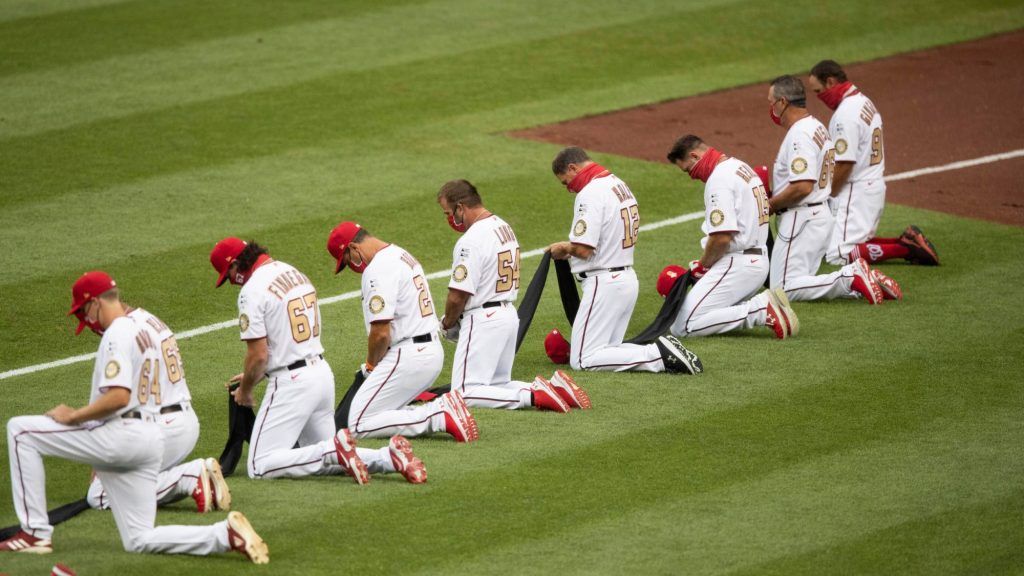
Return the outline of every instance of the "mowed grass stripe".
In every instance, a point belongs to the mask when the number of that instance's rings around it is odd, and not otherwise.
[[[129,0],[6,0],[0,7],[0,22],[7,22],[20,19],[30,19],[48,16],[66,15],[69,13],[81,10],[85,10],[127,2]]]
[[[487,48],[520,45],[573,32],[626,25],[665,15],[696,10],[698,3],[668,6],[656,1],[638,2],[625,12],[613,0],[579,3],[576,17],[565,20],[549,18],[542,0],[499,4],[454,0],[439,0],[407,6],[373,4],[373,9],[341,11],[341,16],[247,32],[243,22],[237,36],[227,25],[211,40],[196,39],[183,46],[149,50],[137,55],[134,50],[99,61],[28,72],[6,78],[4,96],[6,121],[0,125],[0,138],[29,135],[130,114],[138,114],[280,88],[338,75],[431,60]],[[53,102],[50,96],[55,85],[77,97]],[[330,97],[343,96],[347,87],[330,91]],[[731,0],[716,0],[713,5],[727,4]],[[458,30],[458,41],[453,41],[452,30]],[[428,63],[426,71],[437,69]]]

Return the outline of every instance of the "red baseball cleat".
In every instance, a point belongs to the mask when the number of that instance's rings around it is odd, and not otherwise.
[[[13,552],[35,554],[47,554],[53,552],[51,540],[39,538],[33,536],[22,530],[17,533],[9,539],[0,542],[0,552]]]
[[[339,465],[344,468],[348,475],[352,476],[357,484],[364,485],[368,483],[370,479],[368,471],[365,464],[358,455],[356,451],[356,444],[347,428],[342,428],[336,434],[334,439],[335,449]]]
[[[206,513],[213,509],[213,494],[210,482],[210,476],[204,464],[200,469],[199,476],[195,487],[191,495],[197,506],[197,512],[202,513]]]
[[[537,409],[566,413],[570,412],[570,406],[564,401],[556,390],[547,379],[537,376],[531,385],[533,404]]]
[[[902,300],[903,296],[901,288],[896,281],[876,269],[872,269],[870,273],[872,278],[881,289],[883,293],[884,298],[888,300]]]
[[[256,533],[247,519],[241,512],[234,511],[229,513],[227,520],[228,524],[228,538],[231,549],[244,555],[255,564],[267,564],[269,560],[269,550],[262,538]]]
[[[859,258],[853,262],[854,272],[854,279],[852,283],[852,289],[864,296],[867,302],[872,305],[877,305],[882,303],[884,299],[884,294],[881,288],[871,275],[871,270],[866,262],[863,258]]]
[[[427,473],[424,465],[422,461],[414,455],[410,442],[404,437],[400,435],[395,435],[389,441],[388,447],[392,463],[398,473],[403,475],[409,483],[416,484],[426,483],[427,479]]]
[[[572,377],[564,371],[556,370],[549,382],[565,403],[571,407],[582,409],[589,409],[593,406],[587,392],[577,385]]]
[[[479,435],[475,420],[469,412],[462,395],[457,390],[442,395],[441,405],[445,415],[445,431],[454,437],[457,442],[471,442],[478,439]]]

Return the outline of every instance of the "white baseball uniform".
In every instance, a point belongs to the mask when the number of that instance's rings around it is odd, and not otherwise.
[[[633,267],[633,251],[638,238],[640,217],[637,202],[627,185],[613,174],[592,179],[575,197],[574,218],[569,235],[570,242],[588,246],[594,249],[591,258],[585,260],[574,257],[569,259],[572,272],[582,279],[581,304],[573,324],[570,345],[570,365],[577,370],[664,372],[665,366],[657,345],[624,344],[623,340],[639,291],[637,278]]]
[[[141,308],[134,308],[128,313],[160,348],[163,361],[159,371],[157,385],[140,409],[151,413],[164,435],[164,449],[157,482],[157,504],[162,505],[174,502],[191,494],[195,488],[203,465],[203,459],[197,459],[181,464],[194,448],[199,436],[199,421],[191,407],[191,398],[184,373],[184,368],[177,342],[172,331],[156,316]],[[95,509],[108,509],[110,503],[99,478],[94,476],[87,494],[88,504]]]
[[[107,419],[71,426],[60,424],[46,416],[24,416],[12,418],[7,425],[10,466],[14,504],[22,529],[35,537],[50,539],[53,531],[47,513],[43,456],[56,456],[91,466],[97,473],[110,497],[113,514],[125,549],[132,552],[186,553],[201,555],[229,551],[227,520],[207,526],[155,526],[157,477],[164,450],[162,433],[151,412],[142,410],[149,396],[159,388],[159,373],[164,362],[159,343],[140,320],[126,316],[115,319],[106,330],[102,338],[94,367],[90,403],[114,386],[127,389],[131,392],[129,404]]]
[[[453,267],[448,287],[470,294],[460,321],[460,335],[456,348],[452,372],[452,390],[461,390],[467,405],[491,408],[518,409],[532,406],[531,383],[511,380],[519,323],[514,303],[518,294],[520,278],[520,247],[511,226],[495,214],[475,222],[459,239],[453,251]]]
[[[300,477],[311,475],[342,474],[343,470],[338,463],[334,443],[335,382],[333,372],[322,356],[320,311],[316,291],[308,277],[284,262],[270,260],[253,271],[249,279],[241,288],[238,299],[240,336],[242,340],[266,338],[268,347],[267,388],[257,415],[248,453],[248,474],[252,478]],[[356,449],[370,472],[395,472],[387,449]]]
[[[791,182],[812,181],[812,192],[796,206],[781,211],[777,216],[777,233],[770,261],[770,284],[772,288],[782,287],[791,301],[842,298],[857,298],[861,295],[851,288],[854,278],[854,267],[849,265],[829,274],[817,275],[832,232],[833,218],[826,201],[830,194],[834,160],[834,148],[826,127],[811,115],[794,122],[789,129],[776,157],[773,169],[773,190],[780,194]]]
[[[701,248],[705,247],[711,234],[726,233],[732,236],[727,252],[691,288],[678,315],[670,329],[673,335],[682,337],[711,335],[739,328],[748,328],[765,324],[768,299],[766,295],[753,296],[761,289],[769,271],[766,243],[769,231],[769,209],[767,193],[762,181],[746,163],[734,158],[726,158],[716,165],[706,183],[704,192],[705,218],[702,226],[705,236],[701,241]]]
[[[835,148],[835,161],[854,163],[849,179],[833,200],[835,208],[835,224],[826,255],[828,262],[838,265],[846,264],[854,247],[874,237],[884,209],[886,186],[884,180],[885,157],[884,153],[882,119],[873,102],[852,86],[830,119],[829,129]]]
[[[404,249],[392,244],[378,251],[361,275],[362,308],[367,334],[373,322],[389,322],[391,340],[389,349],[360,387],[353,398],[348,417],[349,430],[357,437],[388,437],[397,433],[407,437],[446,431],[445,418],[440,399],[418,406],[407,405],[432,385],[442,369],[444,353],[436,333],[438,322],[426,277],[421,265]]]

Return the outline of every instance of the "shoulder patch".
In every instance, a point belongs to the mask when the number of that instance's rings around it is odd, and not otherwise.
[[[837,154],[843,154],[847,151],[848,147],[848,142],[844,139],[838,139],[835,143],[835,149]]]
[[[806,171],[808,166],[807,162],[804,158],[798,157],[792,161],[791,166],[791,171],[795,174],[801,174]]]
[[[722,210],[716,209],[711,212],[710,217],[710,222],[712,226],[718,226],[722,224],[724,220],[724,214]]]
[[[587,230],[587,224],[584,220],[580,219],[575,224],[573,230],[573,234],[578,237],[584,235]]]
[[[468,271],[465,265],[459,264],[454,270],[452,276],[454,281],[458,282],[462,282],[466,279],[468,275]]]
[[[372,313],[377,314],[384,310],[385,304],[384,299],[379,295],[374,295],[370,300],[368,305],[369,309]]]
[[[113,359],[106,364],[104,372],[106,379],[113,379],[119,374],[120,370],[120,366],[118,362]]]
[[[242,313],[239,318],[239,327],[241,332],[246,332],[248,329],[250,324],[250,320],[246,313]]]

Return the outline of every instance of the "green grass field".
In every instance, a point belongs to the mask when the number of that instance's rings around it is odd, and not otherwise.
[[[87,333],[75,339],[67,311],[71,282],[85,270],[104,269],[117,279],[128,302],[149,308],[179,332],[234,318],[236,288],[215,289],[208,251],[226,234],[256,239],[310,276],[323,297],[359,289],[351,272],[336,277],[324,244],[332,225],[350,217],[415,254],[429,273],[448,268],[454,239],[433,199],[439,185],[461,176],[477,183],[488,206],[513,224],[525,251],[562,238],[568,229],[572,199],[549,174],[555,146],[509,139],[504,131],[733,86],[805,69],[824,55],[852,62],[1024,27],[1024,4],[1018,1],[825,2],[681,1],[620,2],[322,1],[267,2],[3,0],[0,6],[0,266],[0,372],[94,351],[99,340]],[[206,558],[131,555],[123,551],[110,513],[88,512],[56,528],[54,554],[42,557],[0,556],[0,573],[41,574],[60,561],[85,574],[351,573],[570,574],[847,574],[1024,573],[1024,386],[1019,371],[1024,352],[1022,229],[889,205],[883,231],[915,221],[939,244],[943,267],[886,266],[908,292],[905,302],[872,308],[856,302],[796,304],[803,329],[798,339],[779,343],[763,330],[691,342],[708,369],[704,376],[584,374],[577,379],[592,393],[595,410],[568,414],[476,411],[483,438],[473,445],[456,445],[445,437],[414,440],[431,476],[425,487],[379,476],[366,488],[338,478],[251,482],[241,471],[230,479],[235,502],[270,544],[271,565],[253,568],[235,554]],[[244,348],[230,327],[182,341],[188,379],[203,428],[196,454],[218,455],[226,435],[223,382],[240,369]],[[702,208],[698,188],[671,166],[599,155],[636,192],[647,224]],[[43,412],[59,402],[86,402],[92,363],[80,363],[0,380],[0,417]],[[642,327],[660,306],[653,279],[669,261],[687,261],[699,251],[698,221],[645,232],[636,257],[642,287],[632,330]],[[342,394],[365,353],[365,335],[355,299],[323,307],[324,342]],[[567,325],[554,298],[543,303],[514,371],[522,379],[552,370],[540,343],[544,331]],[[51,506],[82,497],[89,478],[86,467],[50,459],[47,488]],[[158,513],[158,523],[208,523],[224,515],[197,516],[186,501]],[[8,473],[0,476],[0,525],[14,524]],[[444,281],[433,281],[435,302],[443,301]],[[538,260],[526,259],[522,277],[531,277]]]

